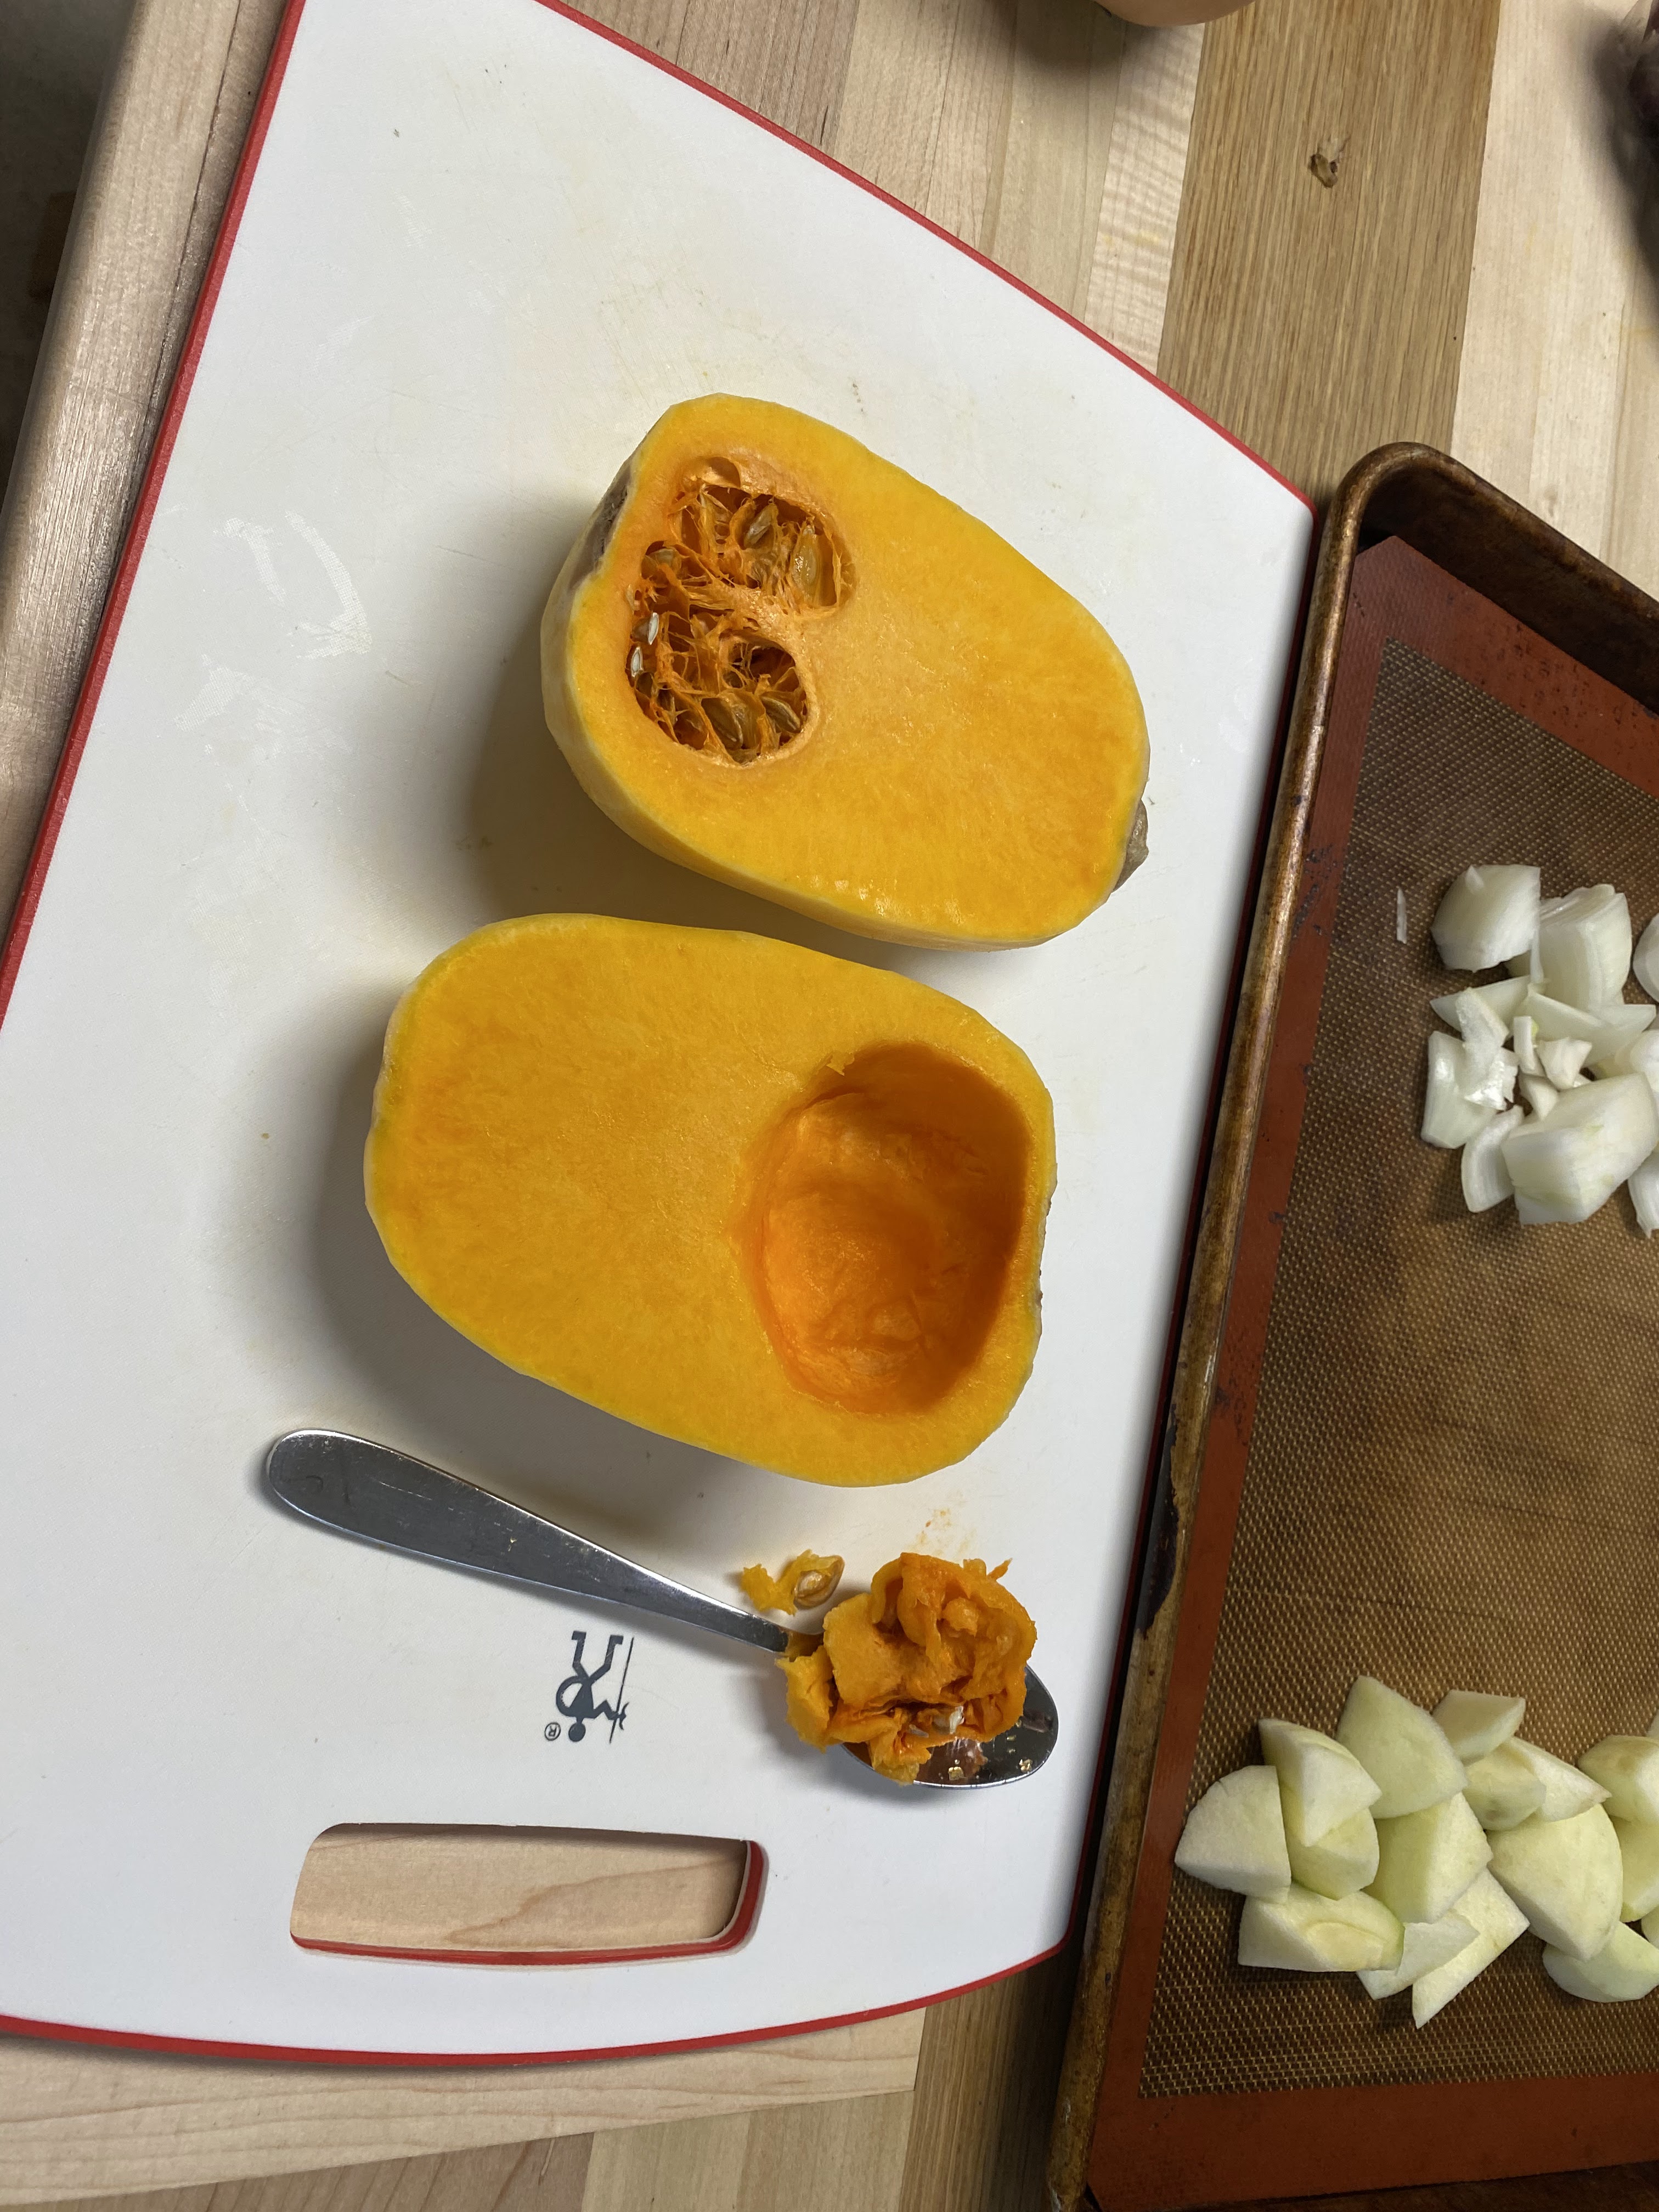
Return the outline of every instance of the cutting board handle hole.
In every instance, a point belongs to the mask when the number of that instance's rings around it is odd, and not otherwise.
[[[565,1828],[384,1825],[331,1826],[312,1842],[301,1870],[289,1921],[293,1939],[304,1948],[361,1955],[507,1965],[582,1964],[718,1953],[733,1948],[747,1936],[759,1906],[765,1860],[759,1845],[732,1839]]]

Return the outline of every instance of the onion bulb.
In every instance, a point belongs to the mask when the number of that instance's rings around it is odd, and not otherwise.
[[[1546,1121],[1525,1122],[1504,1139],[1504,1158],[1515,1188],[1518,1215],[1523,1223],[1571,1222],[1588,1218],[1659,1145],[1659,1104],[1642,1076],[1621,1076],[1585,1085],[1560,1097]]]
[[[1534,1115],[1540,1120],[1547,1117],[1558,1102],[1559,1094],[1553,1086],[1540,1074],[1522,1074],[1519,1079],[1519,1087],[1524,1099]]]
[[[1514,1023],[1514,1048],[1520,1073],[1523,1076],[1537,1077],[1541,1074],[1541,1066],[1537,1056],[1534,1019],[1529,1015],[1517,1014]]]
[[[1443,897],[1431,925],[1431,934],[1444,966],[1455,970],[1477,970],[1496,966],[1529,951],[1536,932],[1541,873],[1538,868],[1514,866],[1471,866],[1455,880]]]

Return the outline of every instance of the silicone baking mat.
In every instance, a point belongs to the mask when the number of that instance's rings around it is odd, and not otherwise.
[[[1642,1237],[1623,1194],[1583,1226],[1523,1230],[1510,1206],[1474,1217],[1462,1206],[1456,1158],[1418,1139],[1430,995],[1448,988],[1427,929],[1446,883],[1473,860],[1534,860],[1550,893],[1604,880],[1627,890],[1638,929],[1659,908],[1659,726],[1644,710],[1395,539],[1358,560],[1251,1187],[1175,1671],[1097,2141],[1114,2145],[1106,2206],[1172,2205],[1650,2155],[1659,2147],[1659,2004],[1587,2006],[1556,1990],[1527,1936],[1420,2033],[1405,1996],[1375,2005],[1353,1977],[1275,1974],[1235,1965],[1238,1901],[1170,1874],[1169,1856],[1188,1807],[1219,1774],[1261,1757],[1253,1723],[1267,1712],[1332,1729],[1354,1674],[1372,1672],[1425,1705],[1455,1685],[1526,1695],[1526,1733],[1568,1758],[1605,1733],[1645,1729],[1659,1700],[1651,1573],[1659,1552],[1659,1471],[1645,1437],[1659,1381],[1659,1247]],[[1216,2160],[1222,2121],[1243,2154]]]

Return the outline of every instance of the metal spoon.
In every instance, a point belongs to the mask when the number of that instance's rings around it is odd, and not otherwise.
[[[303,1518],[398,1552],[601,1602],[620,1604],[716,1633],[776,1655],[787,1650],[789,1632],[756,1614],[717,1601],[635,1564],[475,1485],[377,1443],[326,1430],[307,1429],[281,1437],[268,1454],[265,1479],[276,1500]],[[1027,1668],[1025,1711],[1017,1725],[982,1746],[955,1742],[941,1745],[916,1778],[923,1787],[980,1787],[1022,1778],[1044,1764],[1057,1740],[1057,1714],[1052,1698],[1034,1671]]]

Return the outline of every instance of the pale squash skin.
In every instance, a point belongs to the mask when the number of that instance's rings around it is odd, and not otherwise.
[[[1054,1171],[1052,1106],[1026,1055],[970,1008],[908,978],[755,936],[562,914],[495,924],[442,954],[409,989],[390,1023],[364,1166],[368,1206],[392,1261],[422,1297],[461,1333],[507,1364],[650,1430],[785,1474],[838,1486],[905,1481],[963,1458],[1003,1421],[1029,1376],[1039,1336],[1039,1261]]]
[[[1100,623],[986,526],[837,429],[767,402],[714,395],[670,409],[625,465],[566,562],[546,606],[541,633],[544,699],[549,726],[586,791],[624,830],[671,860],[840,927],[881,939],[932,946],[1012,946],[1042,942],[1082,921],[1143,857],[1148,744],[1142,706],[1127,664]],[[693,470],[713,456],[735,464],[745,482],[826,516],[846,559],[842,604],[799,621],[768,611],[757,623],[796,658],[812,696],[805,733],[761,759],[740,763],[677,743],[643,711],[627,672],[643,561]]]

